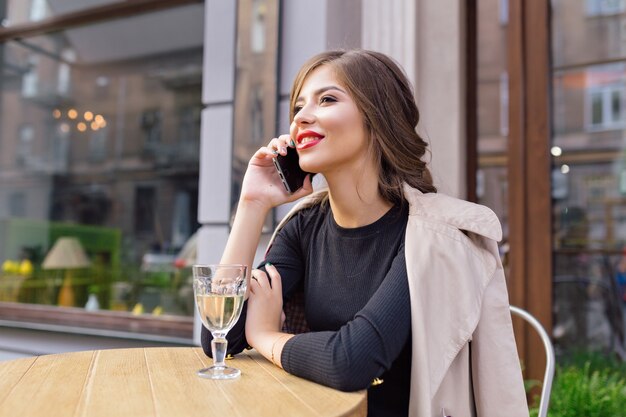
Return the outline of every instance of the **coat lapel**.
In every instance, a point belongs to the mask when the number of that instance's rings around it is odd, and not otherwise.
[[[410,205],[410,215],[406,233],[405,250],[411,302],[412,334],[412,365],[411,410],[420,410],[413,415],[428,416],[436,411],[432,403],[451,364],[459,352],[471,338],[479,320],[482,306],[482,296],[497,267],[497,261],[488,249],[484,237],[495,238],[501,234],[497,217],[494,223],[489,210],[485,212],[483,207],[439,194],[423,194],[416,190],[405,187],[405,197]]]

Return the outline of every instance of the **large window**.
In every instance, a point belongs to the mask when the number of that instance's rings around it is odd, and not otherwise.
[[[552,23],[553,90],[552,95],[554,132],[551,145],[553,160],[553,187],[554,313],[554,341],[558,349],[588,348],[606,351],[624,351],[624,313],[626,309],[626,251],[626,176],[625,141],[626,57],[623,46],[626,38],[623,22],[626,17],[625,1],[619,0],[587,0],[586,5],[579,2],[553,2]]]
[[[528,309],[550,331],[559,354],[581,349],[623,353],[626,340],[626,164],[625,154],[626,58],[624,47],[626,36],[626,3],[622,0],[542,0],[529,2],[482,0],[469,4],[468,111],[471,115],[468,132],[469,154],[477,150],[475,197],[497,213],[504,227],[504,239],[500,247],[508,277],[510,302]],[[523,329],[515,327],[518,346],[530,375],[543,375],[545,362],[535,354],[542,346]],[[473,35],[476,39],[476,53],[472,54]],[[476,56],[476,75],[471,59]]]
[[[43,0],[12,0],[0,3],[0,17],[7,29],[19,32],[0,43],[0,264],[0,304],[17,303],[21,306],[36,304],[57,308],[68,284],[74,297],[64,299],[63,305],[84,309],[90,294],[96,295],[99,310],[119,310],[131,316],[179,316],[192,322],[192,296],[188,260],[176,262],[179,252],[198,227],[197,217],[204,3],[172,1],[172,5],[148,12],[133,10],[124,16],[102,12],[102,8],[130,2]],[[62,268],[48,268],[46,261],[61,238],[75,237],[89,260],[89,265],[72,265],[69,254]],[[69,12],[80,12],[85,20],[80,26],[48,28],[38,35],[19,35],[20,24],[41,22],[46,25]],[[88,8],[96,6],[97,17],[90,16]],[[159,332],[155,327],[135,330]],[[179,336],[191,338],[190,325],[187,333]],[[70,271],[72,281],[62,280]]]

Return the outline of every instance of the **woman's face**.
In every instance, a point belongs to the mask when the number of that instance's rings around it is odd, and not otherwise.
[[[367,136],[363,118],[347,89],[341,85],[328,65],[322,65],[310,73],[305,80],[295,103],[294,118],[291,124],[290,133],[299,155],[301,168],[309,172],[322,173],[327,176],[333,173],[350,171],[360,173],[368,156]]]

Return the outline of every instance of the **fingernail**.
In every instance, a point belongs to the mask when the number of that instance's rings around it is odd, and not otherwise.
[[[290,140],[290,145],[293,147],[295,147],[295,143],[293,139]]]
[[[269,262],[268,263],[267,261],[266,266],[274,266]]]
[[[287,148],[285,147],[281,147],[280,149],[281,153],[287,153]]]
[[[275,155],[278,155],[280,153],[276,150],[274,150],[271,152]]]

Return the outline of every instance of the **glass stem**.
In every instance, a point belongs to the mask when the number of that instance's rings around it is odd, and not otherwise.
[[[214,338],[211,342],[213,361],[213,366],[220,367],[225,367],[225,359],[227,350],[227,346],[228,342],[225,338]]]

